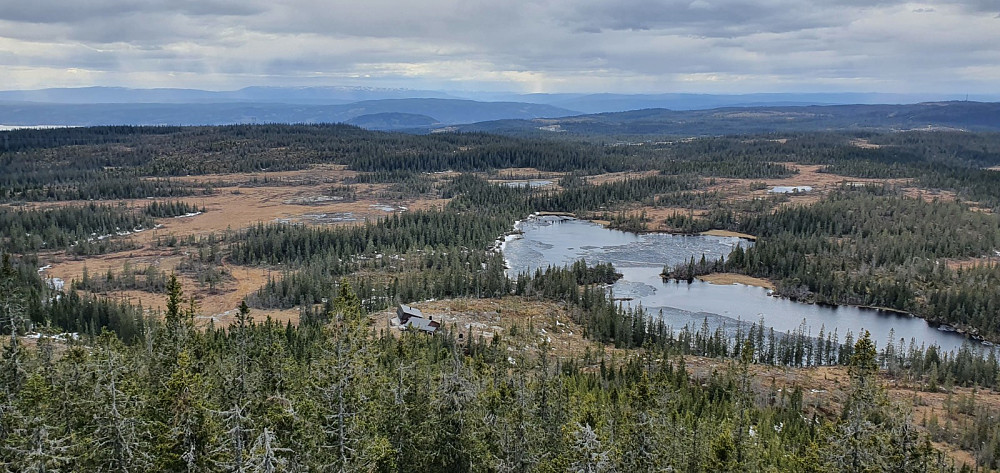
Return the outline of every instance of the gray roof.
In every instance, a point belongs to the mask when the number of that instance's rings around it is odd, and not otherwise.
[[[407,322],[405,326],[411,329],[415,329],[431,333],[435,332],[440,325],[439,323],[434,321],[418,317],[411,317]]]
[[[409,305],[400,304],[399,306],[402,311],[412,316],[421,317],[422,319],[423,315],[422,312],[418,309],[408,306]]]

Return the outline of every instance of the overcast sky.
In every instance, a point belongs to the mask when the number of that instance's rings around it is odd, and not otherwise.
[[[354,85],[424,89],[535,92],[699,92],[722,93],[858,91],[998,94],[1000,81],[1000,0],[943,0],[917,4],[888,0],[530,0],[365,0],[337,1],[297,0],[0,0],[0,90],[101,85],[136,87],[179,87],[225,90],[254,85]]]

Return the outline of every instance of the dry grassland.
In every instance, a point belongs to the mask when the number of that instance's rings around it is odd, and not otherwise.
[[[819,172],[825,167],[821,165],[808,165],[793,163],[779,163],[799,172],[791,177],[771,179],[717,179],[717,184],[707,190],[722,192],[728,200],[749,200],[755,198],[760,198],[775,195],[767,191],[772,187],[785,186],[808,186],[813,188],[808,192],[785,194],[789,199],[789,204],[806,204],[815,202],[830,191],[846,183],[871,184],[880,184],[884,183],[899,184],[909,181],[897,179],[871,179],[847,177],[831,173]],[[752,190],[750,184],[761,181],[767,188]]]
[[[167,273],[172,272],[183,259],[188,248],[170,248],[154,245],[158,238],[200,236],[238,230],[262,222],[285,222],[309,224],[355,225],[403,211],[445,206],[449,200],[429,198],[423,199],[387,200],[381,196],[388,186],[376,184],[351,184],[358,199],[348,202],[322,199],[332,185],[340,185],[357,174],[340,166],[323,165],[300,171],[194,176],[181,177],[177,180],[195,183],[212,183],[216,192],[212,195],[183,197],[176,199],[158,199],[164,201],[179,200],[206,209],[205,213],[191,217],[157,219],[160,227],[128,236],[140,247],[133,250],[89,257],[75,257],[62,252],[52,252],[40,255],[41,264],[53,266],[45,272],[46,277],[60,278],[68,282],[81,278],[85,267],[94,276],[102,275],[110,269],[117,273],[127,262],[137,269],[152,265]],[[225,325],[230,321],[234,310],[246,295],[255,291],[268,280],[269,271],[265,269],[241,267],[227,264],[223,267],[232,277],[211,291],[184,274],[178,274],[186,293],[195,296],[201,308],[200,321]],[[129,299],[149,309],[163,309],[164,295],[124,290],[110,295]],[[268,316],[281,321],[297,321],[298,311],[294,309],[282,311],[254,311],[258,320]],[[128,206],[139,207],[147,205],[152,199],[122,200]],[[60,202],[41,206],[81,204],[79,202]],[[278,278],[280,269],[271,272]],[[433,175],[440,179],[447,176]]]
[[[702,233],[703,235],[741,238],[749,240],[756,240],[756,236],[738,232],[725,230],[710,230]]]
[[[980,266],[994,264],[992,265],[1000,264],[1000,255],[995,255],[993,256],[986,256],[975,258],[947,259],[940,260],[949,267],[948,268],[953,270],[970,268]]]
[[[764,288],[773,290],[776,286],[770,281],[765,279],[753,277],[745,275],[732,273],[713,273],[697,277],[698,279],[712,284],[721,285],[725,285],[740,284]]]

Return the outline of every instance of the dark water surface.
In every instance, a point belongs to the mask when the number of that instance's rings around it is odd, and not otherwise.
[[[797,329],[804,323],[811,336],[817,336],[821,328],[827,333],[836,330],[841,343],[849,330],[856,336],[862,330],[869,330],[880,348],[886,344],[892,331],[895,345],[902,338],[908,346],[912,338],[918,346],[936,344],[946,351],[957,350],[967,339],[961,334],[939,330],[922,319],[903,314],[847,306],[833,307],[801,303],[770,296],[767,289],[738,284],[730,285],[715,285],[698,281],[691,283],[664,282],[659,275],[665,265],[672,266],[705,255],[710,261],[725,256],[737,245],[751,245],[747,241],[732,237],[704,236],[682,236],[663,234],[636,234],[607,229],[595,223],[559,217],[538,217],[517,223],[517,228],[522,234],[509,237],[503,246],[503,253],[509,267],[508,276],[515,277],[520,272],[548,266],[563,266],[583,258],[590,264],[611,262],[624,276],[612,287],[615,298],[632,298],[623,304],[644,307],[649,314],[661,316],[667,324],[678,330],[686,325],[697,331],[707,319],[711,328],[722,326],[734,331],[738,324],[760,322],[780,333]]]

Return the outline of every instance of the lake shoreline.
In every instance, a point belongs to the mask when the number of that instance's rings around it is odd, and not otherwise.
[[[752,241],[756,241],[757,237],[753,235],[732,231],[726,230],[720,230],[714,229],[699,233],[700,235],[715,236],[731,237],[735,237]]]
[[[965,343],[979,346],[980,338],[964,329],[945,326],[910,313],[869,307],[825,304],[782,296],[773,289],[775,282],[731,273],[705,274],[688,284],[665,284],[661,270],[666,266],[676,266],[704,254],[713,261],[729,254],[736,245],[753,245],[752,241],[736,235],[717,233],[684,235],[661,231],[639,232],[614,229],[567,212],[536,212],[519,221],[495,242],[494,249],[502,253],[507,276],[512,279],[522,272],[531,272],[549,265],[562,266],[584,259],[590,264],[611,262],[624,277],[613,285],[614,297],[624,303],[649,309],[651,314],[659,314],[672,326],[696,324],[706,316],[723,324],[728,320],[746,320],[765,319],[768,326],[780,331],[794,331],[804,323],[815,333],[818,327],[825,326],[828,332],[839,328],[841,334],[866,329],[883,342],[888,334],[895,331],[893,339],[904,338],[937,345],[946,351],[956,351]]]
[[[711,284],[720,285],[742,284],[750,286],[759,287],[773,291],[776,287],[774,283],[766,279],[749,276],[736,273],[711,273],[695,277],[698,279]]]
[[[970,327],[958,326],[926,318],[908,311],[886,307],[878,306],[851,304],[837,304],[790,297],[777,292],[774,283],[769,280],[736,273],[711,273],[697,276],[694,279],[713,285],[725,286],[737,284],[752,287],[757,287],[769,290],[770,296],[801,304],[835,308],[843,307],[889,313],[922,320],[932,327],[943,332],[952,332],[962,335],[970,341],[978,342],[986,346],[993,346],[1000,341],[986,338],[973,331]],[[664,282],[670,281],[676,283],[689,282],[683,279],[671,278],[661,274]]]

